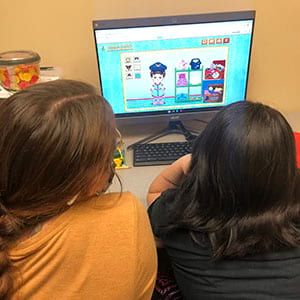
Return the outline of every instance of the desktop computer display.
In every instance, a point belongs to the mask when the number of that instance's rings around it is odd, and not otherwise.
[[[125,118],[163,115],[184,114],[212,110],[217,110],[233,102],[245,100],[246,95],[255,11],[250,11],[237,12],[148,18],[108,20],[94,21],[93,24],[100,79],[102,94],[109,101],[117,118]]]

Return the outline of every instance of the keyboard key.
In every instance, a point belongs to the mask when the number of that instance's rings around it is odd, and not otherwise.
[[[142,144],[135,146],[133,154],[134,156],[134,166],[162,165],[170,164],[174,161],[183,156],[191,152],[192,142],[173,142],[171,143],[156,143]]]

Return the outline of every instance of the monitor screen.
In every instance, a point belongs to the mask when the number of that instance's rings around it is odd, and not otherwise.
[[[126,118],[138,116],[150,116],[168,114],[181,114],[211,110],[216,110],[233,102],[245,100],[246,94],[255,11],[250,11],[166,17],[94,21],[93,24],[102,94],[109,101],[117,118]]]

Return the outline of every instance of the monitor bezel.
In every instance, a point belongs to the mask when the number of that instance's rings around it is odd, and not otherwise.
[[[173,25],[198,24],[205,23],[212,23],[236,21],[245,21],[249,20],[253,21],[250,43],[249,60],[246,78],[246,84],[243,99],[236,99],[242,101],[246,101],[250,68],[252,48],[255,19],[256,10],[247,10],[243,11],[238,11],[222,12],[198,14],[169,16],[129,18],[119,19],[112,19],[94,20],[93,23],[94,43],[96,50],[96,56],[101,95],[103,94],[101,77],[100,64],[97,46],[96,31],[99,30],[128,28],[149,27]],[[183,116],[189,114],[197,114],[203,112],[207,113],[211,112],[215,112],[227,105],[225,105],[212,107],[204,107],[170,111],[168,110],[142,112],[120,113],[115,113],[115,117],[118,119],[123,119],[147,117],[153,117],[168,116],[169,118],[173,116]]]

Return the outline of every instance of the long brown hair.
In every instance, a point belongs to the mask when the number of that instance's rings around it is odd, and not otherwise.
[[[114,117],[111,108],[104,98],[98,95],[93,87],[85,83],[68,80],[58,80],[51,82],[38,84],[15,94],[0,104],[0,261],[0,299],[8,298],[13,288],[12,269],[8,254],[10,244],[26,230],[65,210],[69,200],[77,196],[78,201],[85,199],[96,192],[98,188],[104,189],[111,174],[111,166],[116,137]]]

